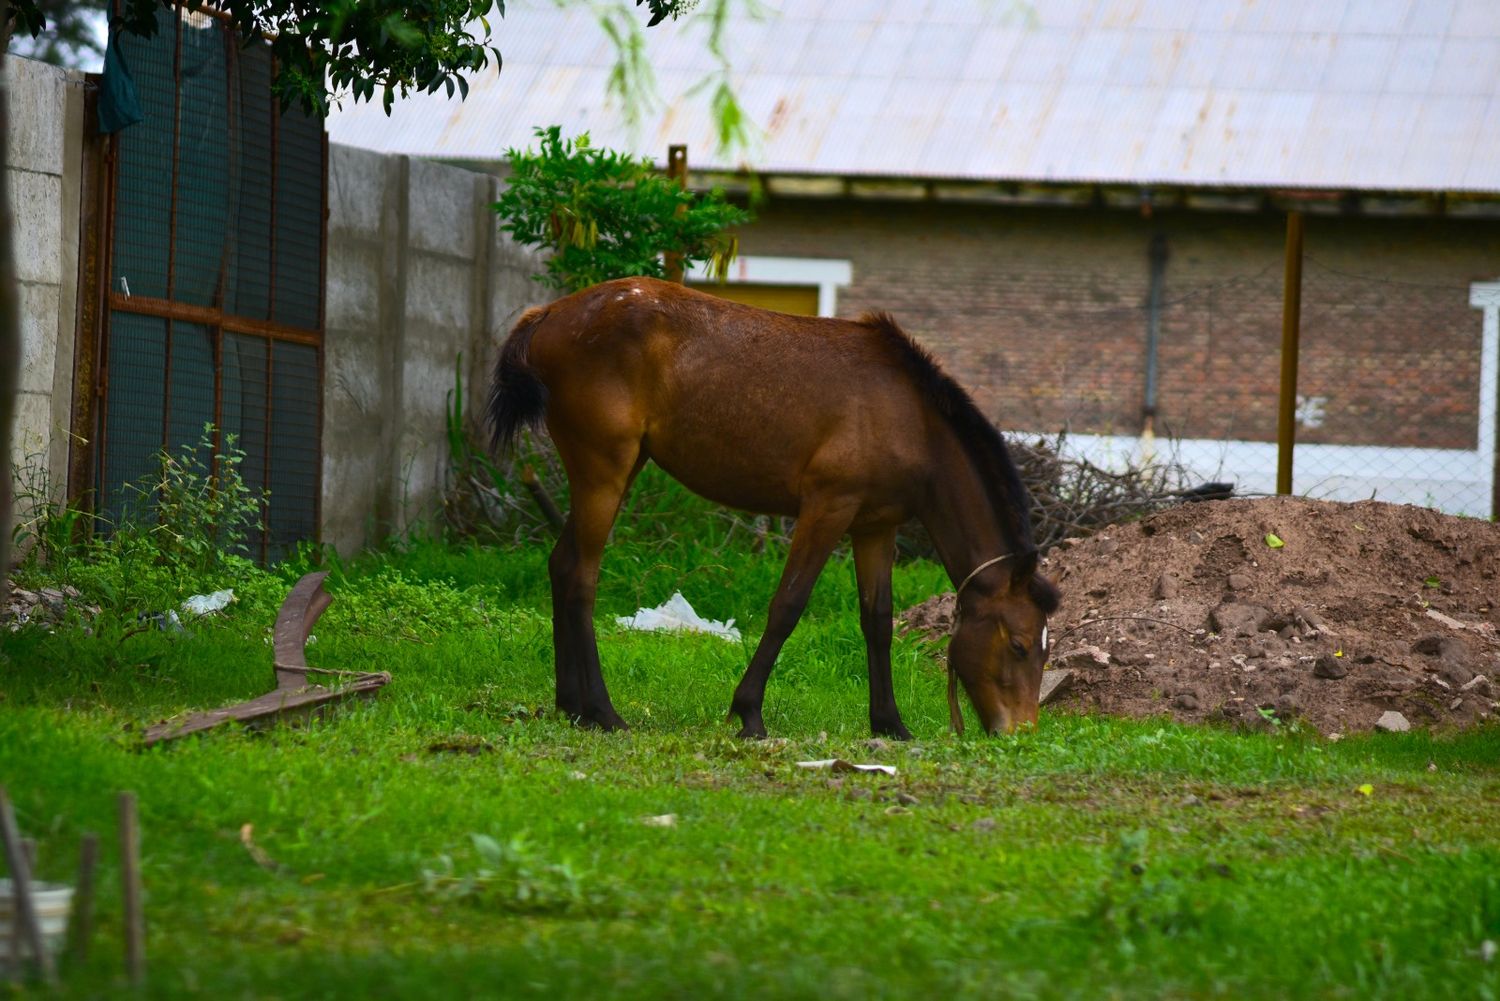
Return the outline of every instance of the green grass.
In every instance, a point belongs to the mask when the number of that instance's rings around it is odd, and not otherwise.
[[[1046,713],[1038,730],[1003,739],[948,736],[942,668],[915,639],[896,640],[896,692],[917,742],[868,748],[863,653],[849,562],[832,562],[770,683],[767,743],[739,743],[722,717],[780,571],[780,559],[678,541],[629,539],[609,549],[599,603],[601,650],[616,706],[636,729],[626,736],[577,731],[535,711],[552,700],[544,549],[499,552],[420,545],[337,568],[310,658],[326,668],[391,670],[395,681],[372,702],[303,729],[225,732],[144,753],[134,746],[140,727],[178,712],[259,695],[270,685],[268,628],[285,582],[265,577],[223,616],[178,635],[133,631],[134,615],[109,609],[87,634],[76,626],[0,634],[0,771],[26,831],[41,841],[41,875],[68,881],[82,831],[107,833],[97,939],[89,965],[64,971],[69,996],[119,995],[119,903],[113,793],[130,788],[141,798],[151,997],[555,997],[578,991],[613,997],[1500,997],[1500,963],[1479,958],[1484,940],[1500,941],[1500,729],[1353,738],[1334,744],[1298,731],[1264,734]],[[747,642],[627,633],[609,623],[680,588],[704,616],[738,619]],[[803,771],[796,761],[834,756],[896,765],[896,778]],[[943,582],[938,568],[918,563],[898,569],[897,603],[924,598]],[[642,822],[671,813],[674,827]],[[245,824],[261,861],[241,841]]]

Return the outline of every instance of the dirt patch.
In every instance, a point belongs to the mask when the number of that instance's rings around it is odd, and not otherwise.
[[[1168,715],[1183,722],[1223,719],[1267,727],[1298,718],[1329,734],[1372,729],[1386,712],[1400,713],[1412,726],[1469,725],[1496,714],[1500,682],[1500,525],[1413,507],[1371,502],[1347,504],[1291,497],[1189,504],[1107,529],[1087,539],[1066,539],[1047,554],[1043,566],[1064,591],[1063,605],[1052,621],[1052,667],[1072,671],[1071,683],[1051,704],[1128,716]],[[941,636],[952,628],[952,594],[943,594],[901,614],[906,627]]]

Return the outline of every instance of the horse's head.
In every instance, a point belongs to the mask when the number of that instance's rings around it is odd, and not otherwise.
[[[1012,731],[1020,724],[1035,724],[1038,718],[1040,682],[1047,653],[1047,617],[1059,606],[1059,593],[1051,582],[1036,573],[1038,556],[1033,552],[1010,561],[1008,576],[1001,569],[961,587],[955,612],[959,621],[949,646],[949,671],[961,681],[986,731],[993,734]],[[961,724],[950,682],[950,698],[956,725]]]

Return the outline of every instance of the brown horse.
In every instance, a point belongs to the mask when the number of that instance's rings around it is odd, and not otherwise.
[[[955,728],[961,728],[953,677],[961,679],[986,731],[1001,732],[1037,720],[1039,686],[1046,649],[1046,618],[1058,605],[1058,592],[1037,570],[1026,492],[1002,438],[959,386],[885,314],[854,321],[792,316],[740,305],[650,278],[609,281],[523,314],[504,345],[495,372],[489,410],[497,444],[504,446],[526,425],[545,423],[567,471],[573,506],[551,557],[557,707],[579,724],[625,728],[610,701],[600,668],[592,620],[602,550],[627,490],[649,458],[696,493],[728,506],[798,519],[762,638],[731,701],[746,737],[765,736],[762,708],[766,684],[779,651],[802,614],[815,581],[841,537],[851,536],[868,662],[871,724],[874,733],[909,739],[894,697],[890,661],[894,543],[898,527],[913,516],[925,525],[950,576],[958,585],[958,625],[949,649],[949,703]]]

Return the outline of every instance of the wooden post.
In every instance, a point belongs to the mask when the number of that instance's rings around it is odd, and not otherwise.
[[[99,840],[96,834],[86,833],[82,836],[78,880],[74,895],[70,923],[70,961],[76,966],[81,966],[86,962],[92,931],[95,871],[97,866]]]
[[[687,176],[687,146],[682,144],[669,145],[667,175],[677,181],[679,189],[685,189]],[[678,283],[684,282],[684,272],[681,255],[674,252],[669,252],[664,255],[665,272],[667,280]],[[679,205],[675,213],[681,215],[685,210],[685,206]]]
[[[1293,489],[1293,456],[1295,444],[1296,403],[1300,332],[1300,309],[1303,254],[1303,226],[1301,212],[1293,210],[1288,213],[1287,219],[1281,361],[1281,375],[1278,422],[1277,494],[1290,495]]]
[[[26,938],[23,925],[20,921],[12,921],[10,952],[19,970],[20,966],[20,957],[24,954],[26,943]],[[29,878],[35,874],[37,866],[37,843],[34,838],[20,837],[21,853]]]
[[[29,947],[44,981],[50,985],[56,982],[55,967],[45,945],[32,891],[30,868],[11,802],[4,788],[0,786],[0,838],[11,877],[11,889],[14,914],[24,941]],[[19,964],[19,950],[13,956]]]
[[[144,911],[140,867],[140,845],[136,797],[133,792],[121,792],[118,797],[122,884],[124,912],[124,944],[126,969],[131,984],[138,987],[144,983],[145,973]]]

